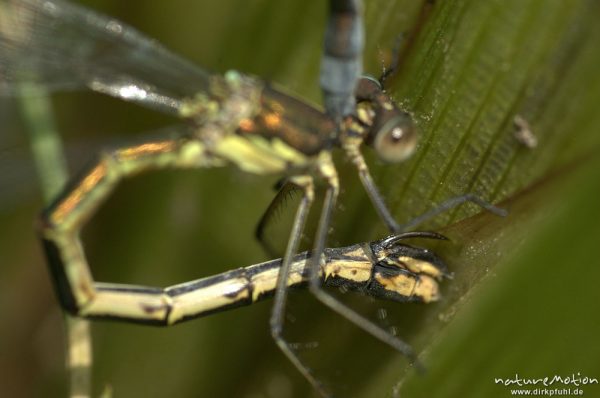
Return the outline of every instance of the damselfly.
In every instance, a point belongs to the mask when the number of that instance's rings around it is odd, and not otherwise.
[[[376,210],[391,231],[397,233],[460,203],[471,201],[497,212],[495,208],[470,195],[455,198],[408,224],[400,225],[395,221],[374,184],[360,150],[363,143],[373,146],[380,158],[392,162],[401,161],[414,152],[416,133],[410,116],[399,109],[384,93],[382,85],[374,79],[360,78],[363,32],[359,1],[331,1],[320,80],[324,95],[325,113],[272,85],[234,71],[217,76],[202,71],[121,22],[61,0],[5,0],[0,3],[0,92],[5,95],[24,92],[29,84],[40,85],[52,90],[83,87],[180,117],[186,124],[172,129],[163,136],[136,145],[102,152],[97,163],[74,180],[41,216],[40,231],[61,303],[68,310],[77,315],[91,315],[98,297],[107,297],[93,280],[79,236],[82,228],[122,179],[145,171],[166,168],[204,168],[234,165],[247,172],[258,174],[280,174],[303,192],[279,272],[271,321],[272,334],[283,351],[313,385],[320,390],[319,384],[282,336],[283,320],[289,276],[307,215],[314,198],[314,178],[324,181],[326,190],[308,273],[309,288],[319,300],[357,325],[414,360],[415,356],[407,344],[361,316],[324,291],[318,277],[331,217],[339,193],[339,182],[331,156],[332,149],[339,146],[357,168],[361,181]],[[150,319],[164,319],[165,305],[147,306],[146,298],[132,293],[125,296],[128,308],[135,307]]]

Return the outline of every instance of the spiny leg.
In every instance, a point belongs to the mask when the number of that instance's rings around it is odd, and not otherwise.
[[[258,222],[255,231],[255,236],[265,252],[271,257],[281,257],[281,253],[274,248],[266,237],[265,233],[267,226],[271,224],[272,221],[285,204],[288,198],[299,192],[300,188],[295,184],[291,183],[287,180],[285,180]]]
[[[275,341],[282,351],[300,372],[322,396],[328,396],[320,383],[311,373],[310,369],[303,363],[283,336],[283,332],[285,309],[287,298],[287,282],[290,272],[291,261],[298,248],[302,232],[306,222],[307,215],[314,199],[314,190],[312,177],[308,176],[295,176],[290,181],[299,186],[303,191],[303,196],[300,204],[297,210],[286,250],[278,276],[272,313],[270,320],[270,325],[271,333]]]
[[[376,211],[386,226],[391,232],[396,233],[402,232],[402,230],[394,218],[387,206],[381,194],[372,178],[361,154],[360,159],[360,165],[355,163],[357,167],[360,180],[364,188]]]
[[[391,214],[367,169],[363,170],[359,170],[359,176],[367,193],[378,213],[391,232],[396,233],[400,233],[411,229],[437,216],[442,213],[450,210],[468,202],[472,203],[500,217],[505,217],[508,213],[505,209],[499,208],[471,193],[458,196],[449,199],[434,208],[404,224],[398,224]]]
[[[455,208],[467,202],[472,203],[491,213],[501,217],[505,217],[508,215],[508,211],[502,208],[495,206],[472,193],[469,193],[457,196],[449,199],[436,206],[436,207],[402,225],[398,225],[399,231],[405,231],[413,228],[429,220],[434,218],[440,214]]]

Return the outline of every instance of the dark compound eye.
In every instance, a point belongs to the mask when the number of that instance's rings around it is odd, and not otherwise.
[[[408,158],[415,150],[417,139],[416,129],[409,115],[403,113],[393,117],[388,120],[374,133],[373,146],[377,153],[380,159],[386,162],[395,163],[400,162]]]
[[[415,150],[417,139],[417,133],[416,128],[410,115],[400,110],[383,90],[381,83],[373,78],[363,77],[358,82],[355,99],[370,111],[365,113],[366,117],[361,118],[363,123],[370,126],[367,143],[373,146],[381,160],[392,163],[401,162],[410,156]]]

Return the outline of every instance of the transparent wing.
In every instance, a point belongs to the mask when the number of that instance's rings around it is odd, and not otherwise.
[[[206,90],[209,75],[184,59],[167,50],[158,43],[119,21],[79,6],[60,0],[0,0],[0,95],[24,95],[29,84],[43,85],[50,90],[70,90],[84,87],[170,113],[177,113],[181,98]]]

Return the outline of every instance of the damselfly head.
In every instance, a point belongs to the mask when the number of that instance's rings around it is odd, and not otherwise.
[[[364,77],[359,80],[356,91],[356,97],[359,104],[357,111],[359,120],[365,125],[366,129],[365,141],[373,147],[381,160],[392,163],[400,162],[408,158],[415,151],[417,140],[417,131],[411,116],[407,113],[399,109],[384,91],[379,81],[369,77]]]

